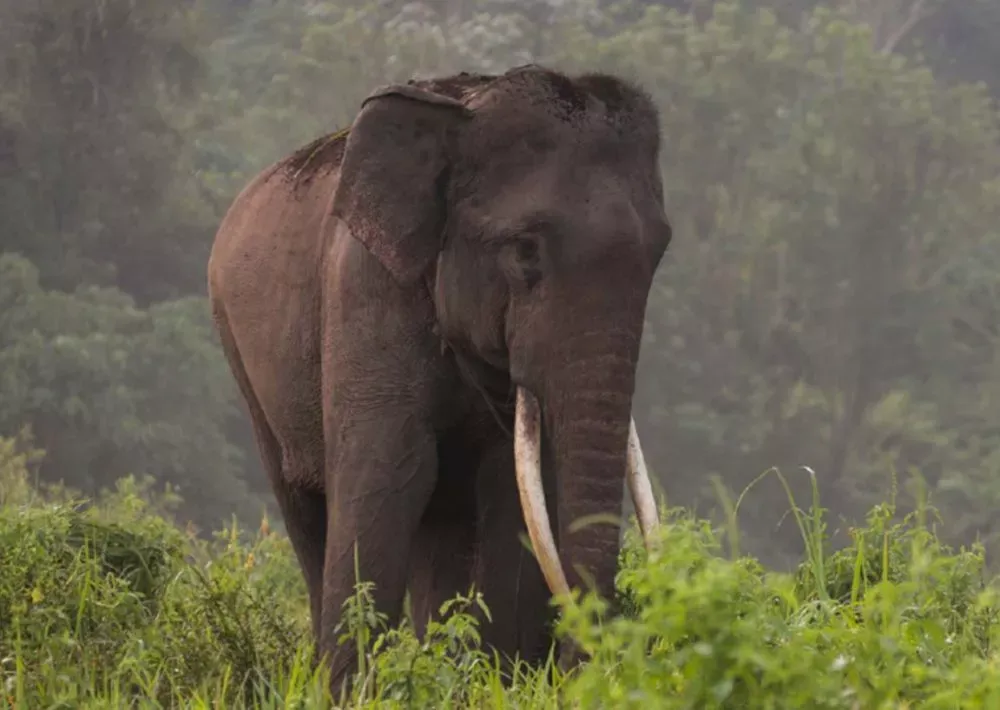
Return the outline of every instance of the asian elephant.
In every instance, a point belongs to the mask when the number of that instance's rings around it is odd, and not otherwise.
[[[464,74],[385,87],[367,96],[349,129],[321,138],[263,171],[238,195],[219,227],[207,268],[210,301],[223,348],[250,414],[259,450],[308,587],[314,634],[337,686],[355,670],[355,650],[338,644],[334,629],[355,582],[355,547],[362,579],[373,581],[376,607],[397,624],[408,588],[418,632],[443,601],[476,585],[493,616],[482,628],[483,642],[507,656],[538,662],[551,649],[551,594],[591,585],[606,598],[613,597],[620,529],[605,522],[577,526],[583,517],[620,515],[625,480],[647,536],[658,519],[630,412],[646,302],[655,271],[671,239],[658,164],[660,133],[657,107],[639,87],[614,76],[596,73],[573,76],[530,64],[493,76]],[[520,541],[526,529],[534,553]]]

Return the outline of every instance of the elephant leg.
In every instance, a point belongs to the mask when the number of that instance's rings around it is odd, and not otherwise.
[[[459,594],[467,593],[472,582],[471,573],[474,555],[475,521],[437,521],[429,520],[421,524],[414,541],[409,587],[414,628],[419,638],[423,639],[428,621],[440,618],[439,611],[442,605]]]
[[[516,484],[512,445],[505,439],[490,450],[481,462],[478,472],[477,502],[479,522],[478,553],[475,570],[476,587],[482,590],[493,620],[482,629],[483,642],[496,650],[505,661],[505,669],[510,671],[510,659],[517,655],[521,660],[534,664],[543,662],[550,650],[553,610],[549,603],[550,594],[538,564],[526,546],[527,534]]]
[[[437,617],[442,604],[458,595],[467,593],[472,582],[472,571],[476,548],[476,516],[474,476],[476,465],[474,454],[461,444],[462,431],[454,435],[444,437],[439,448],[439,465],[437,482],[415,538],[410,570],[409,587],[414,627],[419,637],[423,638],[428,620]]]
[[[311,621],[315,640],[318,644],[321,638],[323,577],[327,531],[327,516],[325,496],[318,492],[282,483],[274,488],[287,533],[303,574],[309,595]]]
[[[259,409],[253,408],[252,423],[264,466],[267,471],[284,525],[304,578],[310,602],[310,616],[314,640],[319,643],[321,627],[321,609],[324,557],[327,518],[325,497],[321,493],[288,483],[289,480],[304,480],[307,474],[313,481],[318,474],[314,472],[299,474],[300,470],[288,456],[282,457],[280,447],[273,433],[264,421]]]
[[[281,448],[273,432],[267,424],[259,407],[251,407],[251,420],[263,463],[269,477],[284,525],[304,578],[310,602],[310,615],[314,639],[319,643],[321,626],[321,609],[324,557],[327,518],[325,497],[322,493],[289,483],[296,480],[317,480],[321,474],[312,466],[304,465],[302,457],[282,456]]]
[[[338,629],[345,601],[354,594],[356,581],[372,582],[374,587],[371,591],[376,611],[385,615],[389,627],[397,625],[400,620],[412,545],[438,473],[435,435],[421,418],[386,411],[352,424],[349,432],[335,438],[340,443],[326,474],[329,511],[323,588],[321,646],[329,661],[331,689],[338,695],[342,689],[350,693],[351,679],[357,668],[357,650],[353,640],[340,644],[337,637],[347,629]],[[355,553],[360,577],[355,577]]]
[[[226,359],[249,412],[252,427],[262,464],[276,498],[286,530],[304,577],[310,600],[310,612],[314,638],[318,643],[321,624],[322,577],[326,534],[326,510],[325,497],[320,493],[289,484],[290,480],[321,480],[320,466],[323,460],[322,445],[314,456],[291,456],[287,447],[283,456],[281,445],[265,414],[247,373],[231,330],[224,307],[217,301],[212,304],[213,315]],[[316,436],[313,440],[322,441],[322,436]]]
[[[283,455],[281,445],[266,416],[248,375],[231,329],[225,309],[219,301],[212,301],[212,312],[225,357],[249,412],[252,427],[262,464],[276,498],[291,543],[303,573],[310,599],[310,611],[314,637],[318,642],[321,618],[322,573],[326,532],[326,513],[324,497],[320,494],[289,485],[288,480],[321,480],[319,473],[301,465],[308,458]],[[318,457],[312,457],[313,461],[322,462],[322,449]]]

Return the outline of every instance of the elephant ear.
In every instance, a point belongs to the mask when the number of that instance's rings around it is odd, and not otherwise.
[[[350,130],[341,164],[341,175],[332,206],[333,216],[345,222],[352,233],[382,264],[399,283],[411,283],[421,276],[438,254],[445,217],[445,207],[442,181],[447,175],[450,161],[448,145],[456,126],[472,114],[459,100],[412,85],[391,85],[377,90],[366,98]]]

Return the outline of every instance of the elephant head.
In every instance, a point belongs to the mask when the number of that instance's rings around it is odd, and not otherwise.
[[[656,509],[630,412],[646,302],[654,273],[670,241],[672,230],[665,215],[658,163],[659,115],[651,99],[635,86],[609,75],[593,74],[571,77],[531,64],[494,77],[468,76],[383,88],[367,98],[348,135],[332,212],[401,284],[428,284],[441,336],[474,385],[490,379],[516,395],[513,429],[517,480],[527,529],[550,590],[559,596],[589,577],[602,595],[612,593],[618,546],[618,526],[576,524],[589,517],[619,514],[625,476],[645,535],[657,524]],[[549,489],[555,493],[554,527],[543,494],[542,469]]]

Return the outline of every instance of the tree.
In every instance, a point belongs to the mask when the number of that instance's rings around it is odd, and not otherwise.
[[[186,191],[176,161],[184,141],[168,108],[188,95],[202,67],[191,46],[197,39],[192,0],[167,4],[139,4],[126,0],[95,3],[85,0],[28,0],[0,7],[0,211],[4,216],[0,248],[22,253],[38,265],[45,285],[69,289],[80,283],[119,286],[144,302],[201,289],[204,269],[194,267],[207,255],[195,225],[197,206],[189,212],[165,197]]]
[[[965,41],[994,34],[996,3],[836,2],[827,10],[815,0],[620,2],[406,2],[254,0],[194,0],[158,9],[115,0],[102,4],[32,0],[0,9],[0,251],[6,250],[0,284],[0,436],[31,423],[47,452],[44,474],[99,488],[124,472],[148,472],[209,496],[190,510],[204,519],[234,506],[249,511],[265,485],[246,421],[206,319],[203,264],[216,226],[235,195],[254,174],[290,150],[350,123],[362,98],[380,83],[461,70],[495,72],[533,60],[572,69],[615,71],[640,80],[661,107],[666,195],[675,237],[650,299],[635,411],[649,454],[672,503],[713,507],[712,473],[738,491],[773,464],[790,474],[799,504],[810,498],[803,464],[817,471],[824,505],[853,518],[890,493],[890,472],[921,471],[942,510],[948,536],[998,535],[992,512],[1000,502],[996,309],[1000,157],[995,106],[983,88],[954,82],[956,77],[988,77],[992,44]],[[775,562],[797,552],[798,533],[773,530],[781,487],[769,478],[744,501],[741,518],[753,549]]]
[[[244,517],[256,515],[261,510],[243,476],[244,454],[230,442],[226,426],[238,414],[235,391],[202,298],[180,299],[141,310],[130,297],[111,288],[81,287],[70,294],[41,288],[38,269],[22,257],[0,254],[0,431],[16,432],[29,423],[36,443],[47,452],[39,470],[42,481],[61,482],[89,494],[113,486],[119,478],[131,474],[152,476],[159,486],[170,482],[187,501],[185,514],[209,530],[234,511]]]

